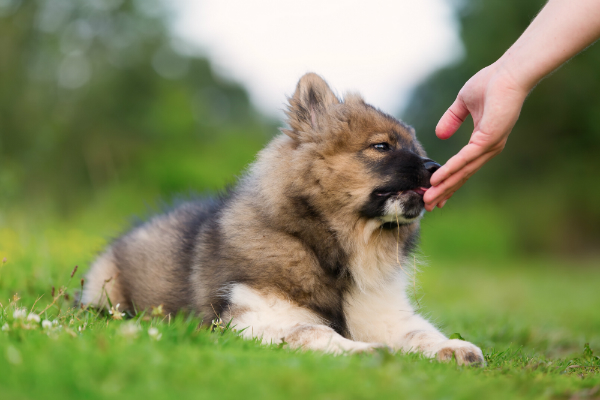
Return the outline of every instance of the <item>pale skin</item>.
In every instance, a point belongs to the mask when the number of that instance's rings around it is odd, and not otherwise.
[[[454,102],[441,118],[436,128],[436,136],[442,140],[451,137],[470,113],[474,122],[474,129],[469,142],[460,152],[448,160],[431,178],[431,187],[424,195],[425,208],[430,212],[437,206],[441,208],[446,202],[468,179],[486,163],[501,152],[505,146],[509,135],[518,119],[523,103],[528,94],[542,79],[600,37],[600,0],[550,0],[521,36],[498,61],[475,74],[462,88]]]

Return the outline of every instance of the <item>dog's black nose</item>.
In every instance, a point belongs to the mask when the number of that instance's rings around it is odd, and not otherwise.
[[[427,171],[431,174],[435,173],[441,166],[436,162],[432,160],[428,159],[425,159],[424,162],[424,166]]]

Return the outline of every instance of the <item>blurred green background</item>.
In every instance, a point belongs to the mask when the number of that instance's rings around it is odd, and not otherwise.
[[[0,249],[23,247],[25,232],[49,230],[67,238],[69,229],[108,239],[126,227],[131,215],[143,216],[179,194],[216,192],[234,180],[275,133],[280,123],[266,118],[253,107],[244,88],[217,75],[209,62],[170,35],[169,25],[172,13],[165,2],[150,0],[124,1],[32,1],[0,0]],[[600,187],[597,183],[597,154],[600,149],[600,47],[586,51],[539,85],[528,98],[505,151],[480,171],[444,208],[426,216],[423,222],[423,251],[430,259],[504,262],[517,258],[597,259],[600,252]],[[439,141],[432,134],[436,123],[464,83],[474,72],[496,60],[526,27],[544,2],[522,2],[515,0],[466,0],[456,4],[466,57],[432,75],[414,90],[408,107],[397,115],[415,127],[430,156],[443,163],[468,141],[472,125],[469,121],[450,141]],[[88,261],[93,255],[81,236],[82,262]],[[103,245],[91,246],[95,252]]]
[[[176,197],[217,192],[234,181],[282,124],[259,114],[241,85],[222,78],[206,59],[170,34],[173,12],[167,2],[156,0],[0,0],[0,318],[10,331],[0,332],[0,393],[20,399],[45,397],[80,398],[114,398],[114,392],[127,393],[136,398],[172,398],[174,393],[196,398],[202,392],[223,398],[256,393],[264,399],[322,394],[320,398],[390,397],[392,393],[414,394],[414,398],[481,398],[481,393],[499,398],[588,398],[585,390],[598,385],[598,361],[583,374],[581,369],[571,369],[588,342],[597,355],[600,344],[600,291],[600,194],[596,161],[600,143],[600,46],[593,47],[541,83],[529,97],[504,152],[487,165],[442,209],[426,215],[422,222],[422,272],[407,293],[419,310],[448,334],[457,332],[480,346],[489,358],[488,368],[455,371],[453,366],[412,359],[371,357],[328,357],[259,347],[251,341],[235,341],[196,329],[197,322],[155,324],[166,337],[158,344],[144,333],[137,342],[119,336],[120,323],[86,313],[75,321],[68,310],[72,300],[63,299],[42,318],[60,318],[74,330],[57,338],[41,329],[20,329],[11,312],[18,306],[38,312],[52,301],[52,292],[64,285],[73,297],[92,258],[137,217],[145,217]],[[465,55],[460,61],[435,73],[415,89],[406,109],[397,114],[415,127],[430,156],[443,163],[469,140],[471,122],[445,143],[433,137],[434,126],[470,75],[497,59],[521,33],[544,2],[509,0],[462,0],[456,3]]]

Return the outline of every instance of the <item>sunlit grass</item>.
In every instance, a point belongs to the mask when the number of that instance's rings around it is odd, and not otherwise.
[[[488,365],[483,368],[458,367],[454,363],[444,364],[415,355],[381,353],[336,357],[310,352],[302,352],[240,339],[235,329],[200,329],[201,319],[179,315],[170,318],[155,310],[119,320],[119,315],[72,307],[81,285],[81,279],[94,255],[104,247],[109,239],[127,226],[127,215],[136,209],[143,209],[142,193],[116,192],[85,211],[66,220],[52,216],[36,219],[18,212],[2,215],[0,230],[0,268],[0,389],[3,399],[58,398],[177,398],[324,398],[469,398],[476,399],[563,398],[595,398],[600,386],[600,337],[599,292],[600,272],[594,259],[586,262],[518,258],[508,252],[487,259],[482,249],[472,261],[457,251],[450,257],[444,257],[443,245],[436,249],[436,242],[444,239],[436,225],[436,215],[427,216],[423,239],[429,265],[423,267],[416,286],[420,309],[448,335],[456,333],[482,347]],[[478,233],[461,228],[466,240],[452,242],[467,252],[469,237]]]

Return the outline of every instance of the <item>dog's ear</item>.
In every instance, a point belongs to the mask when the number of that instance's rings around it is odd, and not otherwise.
[[[310,140],[314,133],[319,132],[319,123],[321,119],[327,112],[330,107],[340,103],[339,99],[335,95],[326,82],[318,75],[314,73],[307,73],[302,77],[298,83],[294,94],[289,100],[289,104],[286,114],[288,117],[288,123],[291,129],[282,129],[282,132],[296,140],[303,141]]]

